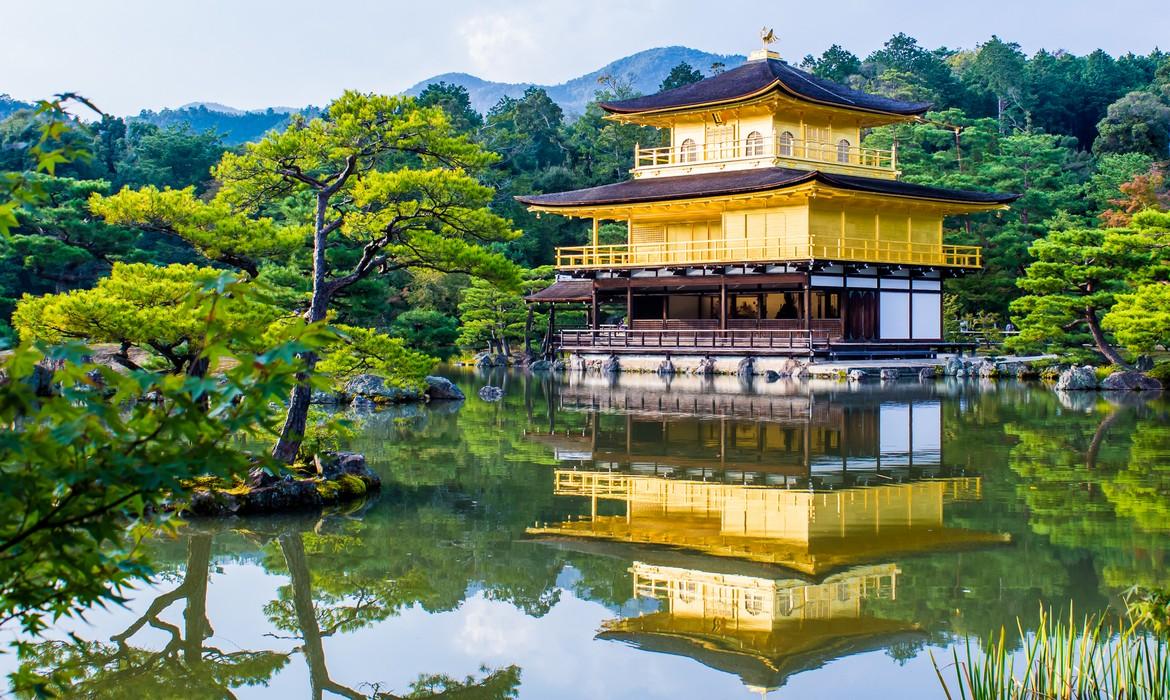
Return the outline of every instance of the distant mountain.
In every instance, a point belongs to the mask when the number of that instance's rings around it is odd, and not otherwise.
[[[552,99],[570,114],[580,114],[599,88],[598,78],[608,75],[631,81],[635,90],[643,94],[651,94],[657,91],[660,84],[674,66],[685,62],[709,76],[712,64],[721,63],[727,68],[735,67],[747,59],[741,55],[720,55],[680,46],[673,46],[646,50],[617,60],[595,71],[557,85],[538,85],[531,83],[504,83],[488,81],[466,73],[445,73],[419,82],[405,91],[409,95],[417,95],[430,83],[445,82],[459,85],[467,89],[473,108],[484,114],[503,97],[520,97],[526,89],[535,85],[544,88]]]
[[[165,126],[186,124],[194,131],[201,132],[209,129],[221,134],[226,144],[233,145],[257,140],[270,130],[281,128],[287,124],[291,114],[298,113],[314,116],[320,113],[320,109],[312,106],[301,109],[282,107],[274,107],[263,110],[244,111],[216,103],[194,102],[175,109],[163,109],[159,111],[144,110],[130,120]]]
[[[556,85],[539,85],[532,83],[503,83],[488,81],[466,73],[446,73],[421,81],[404,92],[409,95],[417,95],[430,83],[445,82],[460,85],[468,90],[473,108],[484,114],[504,96],[519,97],[530,87],[541,87],[570,115],[580,115],[601,86],[597,80],[606,75],[631,82],[635,90],[642,94],[653,94],[674,66],[684,62],[710,76],[712,64],[721,63],[729,70],[747,60],[741,55],[721,55],[678,46],[645,50],[612,62],[597,70]],[[257,140],[270,130],[284,128],[292,114],[300,113],[311,117],[320,114],[320,108],[311,106],[303,108],[279,107],[246,111],[215,102],[191,102],[174,109],[144,110],[127,120],[145,122],[161,126],[186,125],[198,133],[210,129],[222,135],[228,146]],[[0,119],[33,105],[0,93]]]

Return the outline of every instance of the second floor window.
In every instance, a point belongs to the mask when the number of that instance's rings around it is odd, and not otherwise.
[[[850,163],[850,142],[845,139],[841,139],[837,145],[837,161],[840,163]]]
[[[746,141],[745,156],[764,156],[764,142],[762,134],[758,131],[752,131],[747,136]]]
[[[781,156],[787,156],[791,157],[793,154],[794,136],[790,131],[785,131],[780,134],[778,144],[778,154]]]
[[[695,141],[693,139],[687,138],[682,143],[680,147],[680,162],[695,162],[697,159],[697,149]]]

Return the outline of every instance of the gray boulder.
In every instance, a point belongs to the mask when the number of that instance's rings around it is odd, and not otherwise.
[[[899,373],[897,369],[880,369],[880,379],[884,382],[890,382],[898,380]]]
[[[621,371],[620,363],[616,355],[610,355],[603,363],[601,367],[601,373],[614,374]]]
[[[339,392],[319,390],[315,390],[311,393],[310,404],[327,405],[337,405],[343,403],[344,398]]]
[[[792,376],[796,374],[798,370],[805,366],[801,361],[794,358],[786,358],[781,363],[777,371],[783,376]]]
[[[1158,380],[1148,376],[1139,371],[1118,371],[1111,374],[1101,382],[1100,389],[1110,391],[1157,391],[1162,389],[1162,385]]]
[[[427,376],[425,379],[427,386],[425,393],[428,399],[432,401],[439,400],[463,400],[466,398],[461,389],[448,379],[438,376]]]
[[[963,361],[957,356],[951,356],[946,361],[944,368],[944,374],[948,376],[958,376],[959,371],[964,371],[965,367]]]
[[[367,399],[377,404],[396,403],[421,400],[422,396],[419,391],[412,388],[403,388],[387,385],[385,379],[379,376],[371,374],[361,374],[350,380],[345,387],[345,394],[354,397],[359,397]]]
[[[676,373],[676,369],[671,359],[668,357],[661,362],[657,368],[656,372],[660,375],[673,375]]]
[[[476,367],[483,367],[485,368],[493,366],[493,359],[490,353],[482,352],[475,355],[473,362]]]
[[[1088,365],[1080,367],[1071,367],[1061,372],[1055,387],[1056,391],[1092,391],[1098,388],[1096,376],[1094,368]]]
[[[319,475],[328,481],[337,481],[346,476],[357,477],[366,483],[367,487],[377,488],[381,486],[380,478],[374,471],[369,468],[363,455],[351,452],[325,452],[315,456],[314,460]]]
[[[743,379],[754,375],[754,358],[750,357],[744,357],[738,364],[736,373],[739,378]]]
[[[710,356],[702,357],[695,369],[695,374],[703,376],[709,376],[715,374],[715,361]]]
[[[567,366],[565,362],[561,360],[557,360],[552,363],[551,368],[553,372],[563,372],[567,371]]]
[[[810,375],[810,370],[806,364],[799,364],[792,372],[791,376],[795,379],[807,379]]]
[[[527,366],[528,369],[533,372],[546,372],[552,370],[553,363],[551,361],[542,359],[531,361]]]
[[[771,383],[775,382],[782,378],[781,373],[774,370],[765,370],[764,375],[766,382]]]
[[[995,362],[995,376],[1000,377],[1019,377],[1024,366],[1023,363],[1013,362]]]
[[[974,370],[972,374],[984,378],[994,378],[999,376],[999,370],[996,363],[989,361],[983,361],[974,366]]]
[[[851,382],[861,382],[865,379],[866,375],[864,371],[857,369],[853,369],[848,372],[847,376],[847,380]]]
[[[504,396],[503,388],[487,385],[478,390],[478,396],[483,400],[489,402],[497,402]]]
[[[1147,372],[1153,369],[1155,364],[1153,360],[1149,355],[1143,354],[1138,357],[1135,363],[1135,369],[1141,372]]]
[[[936,377],[936,367],[924,367],[919,372],[918,377],[921,382],[933,381]]]

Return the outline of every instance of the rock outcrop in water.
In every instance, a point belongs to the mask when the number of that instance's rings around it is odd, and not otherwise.
[[[420,400],[422,396],[419,391],[411,388],[406,389],[389,385],[383,377],[371,374],[361,374],[350,380],[345,386],[344,393],[348,396],[355,398],[361,398],[377,404],[384,404],[397,403]]]
[[[220,488],[209,486],[194,489],[188,503],[178,505],[177,509],[186,516],[250,515],[280,513],[312,509],[362,497],[381,488],[380,478],[367,464],[363,455],[346,452],[325,452],[316,457],[314,465],[317,474],[298,477],[290,475],[262,487],[239,486],[231,488]]]
[[[1056,391],[1091,391],[1097,389],[1097,380],[1094,368],[1087,365],[1079,367],[1071,367],[1061,372],[1055,386]]]
[[[489,402],[497,402],[502,399],[504,393],[501,387],[487,385],[478,390],[478,396],[483,400]]]
[[[465,395],[459,387],[446,378],[432,375],[425,378],[427,385],[425,392],[426,397],[432,401],[456,401],[466,399]]]
[[[1157,391],[1162,389],[1162,384],[1158,380],[1148,376],[1139,371],[1118,371],[1111,374],[1101,382],[1100,389],[1108,391]]]

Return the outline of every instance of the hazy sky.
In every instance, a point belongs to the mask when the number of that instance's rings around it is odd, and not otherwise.
[[[812,2],[715,0],[515,0],[507,2],[334,0],[0,0],[0,91],[26,100],[64,91],[79,91],[113,114],[130,114],[144,108],[173,107],[191,101],[214,101],[246,109],[279,105],[323,104],[346,88],[393,93],[440,72],[461,71],[499,81],[557,83],[598,68],[621,56],[656,46],[681,45],[718,53],[745,53],[757,47],[760,25],[774,26],[781,42],[775,47],[790,61],[838,43],[863,56],[900,30],[916,37],[924,46],[972,47],[993,34],[1020,43],[1029,53],[1043,47],[1084,53],[1100,47],[1113,54],[1170,47],[1170,15],[1166,0],[968,0],[964,2],[912,2],[905,0]]]

